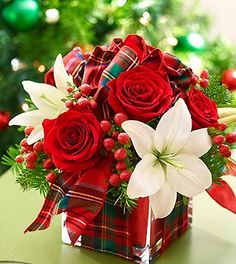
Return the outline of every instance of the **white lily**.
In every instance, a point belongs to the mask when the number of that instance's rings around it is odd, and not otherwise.
[[[23,81],[22,84],[25,91],[29,94],[32,101],[38,110],[29,111],[29,112],[22,113],[13,118],[9,123],[10,126],[14,125],[25,126],[32,126],[35,128],[31,133],[27,139],[27,144],[32,144],[44,137],[42,123],[44,119],[53,119],[59,117],[57,116],[68,110],[67,109],[61,99],[66,99],[66,88],[68,87],[68,83],[73,84],[72,76],[68,75],[65,69],[62,58],[61,54],[59,54],[56,59],[54,65],[54,76],[56,87],[48,84],[42,83],[38,83],[30,81]]]
[[[177,196],[177,192],[188,197],[192,197],[208,188],[212,182],[211,173],[203,161],[199,158],[211,148],[211,141],[206,128],[196,130],[191,132],[192,123],[191,116],[183,99],[179,99],[176,104],[163,115],[158,124],[155,130],[146,124],[135,120],[129,120],[122,123],[122,127],[126,133],[130,136],[134,147],[141,160],[136,166],[132,174],[128,184],[127,193],[130,198],[149,197],[151,208],[156,218],[163,218],[170,214],[174,207]]]

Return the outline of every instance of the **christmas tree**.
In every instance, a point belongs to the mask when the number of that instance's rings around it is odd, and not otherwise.
[[[115,37],[124,37],[131,32],[139,34],[152,44],[177,55],[185,62],[191,65],[195,70],[199,70],[203,67],[208,69],[212,74],[221,76],[222,71],[231,67],[235,57],[234,50],[218,39],[209,41],[207,37],[209,33],[210,23],[208,16],[201,11],[197,1],[192,1],[191,5],[186,5],[183,0],[86,0],[82,1],[76,0],[70,1],[0,0],[0,47],[1,51],[0,64],[0,157],[5,152],[9,145],[19,142],[19,137],[14,128],[7,127],[7,122],[9,118],[19,113],[22,109],[27,111],[28,105],[23,99],[26,95],[21,84],[21,80],[43,81],[44,74],[49,69],[58,53],[65,54],[75,46],[80,46],[85,51],[91,50],[96,45],[100,45]],[[1,167],[0,173],[6,168]]]

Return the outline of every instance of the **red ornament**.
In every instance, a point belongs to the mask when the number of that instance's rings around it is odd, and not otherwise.
[[[115,141],[111,138],[106,138],[105,140],[104,138],[103,144],[105,148],[107,151],[111,151],[115,146]]]
[[[113,187],[117,187],[120,183],[121,182],[120,175],[118,174],[112,174],[109,180],[109,182]]]
[[[118,136],[118,142],[121,144],[125,145],[129,143],[130,139],[128,135],[129,134],[124,133],[120,133]]]
[[[104,133],[108,133],[111,129],[112,128],[112,124],[108,121],[106,120],[104,120],[100,122],[100,125]]]
[[[212,139],[213,143],[217,145],[219,145],[223,143],[225,139],[225,137],[221,135],[216,135],[218,136],[214,136]]]
[[[231,90],[235,90],[236,88],[236,69],[232,68],[233,69],[228,69],[223,72],[222,75],[222,80],[221,80],[223,84],[227,87],[227,89]]]
[[[226,135],[226,141],[230,144],[232,144],[236,142],[236,133],[232,132],[228,133]]]
[[[126,170],[125,170],[121,172],[120,177],[121,181],[129,181],[130,178],[132,173],[130,172],[132,171]]]
[[[0,131],[1,131],[7,128],[8,126],[8,124],[10,120],[10,114],[9,112],[1,111],[0,112]]]
[[[114,121],[116,125],[120,126],[122,123],[128,119],[127,115],[126,115],[123,113],[117,113],[114,117]]]
[[[114,154],[115,159],[121,161],[119,160],[123,160],[127,157],[127,153],[125,149],[123,148],[119,148]]]

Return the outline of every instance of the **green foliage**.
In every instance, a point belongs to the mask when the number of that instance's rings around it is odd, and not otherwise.
[[[220,178],[223,174],[225,170],[226,162],[226,160],[219,152],[216,145],[213,145],[211,149],[201,158],[205,164],[206,164],[212,175],[213,182],[216,183],[220,180]]]
[[[25,163],[19,163],[15,162],[15,160],[16,156],[20,154],[20,147],[21,146],[17,145],[13,148],[12,146],[8,149],[7,154],[3,156],[2,163],[7,166],[9,166],[12,168],[13,172],[16,177],[16,182],[19,183],[23,191],[27,191],[33,189],[39,190],[40,194],[46,196],[49,190],[49,185],[47,181],[46,180],[46,175],[49,172],[42,167],[42,162],[39,161],[41,161],[45,158],[45,154],[43,154],[39,155],[37,166],[32,170],[28,169],[25,167]]]
[[[231,93],[220,83],[220,79],[216,77],[210,77],[210,86],[205,89],[203,89],[204,94],[213,100],[214,101],[215,101],[218,107],[228,106],[232,103],[233,97]]]
[[[114,203],[114,205],[119,204],[122,209],[123,207],[123,213],[125,214],[127,209],[130,213],[137,205],[137,199],[130,199],[127,194],[127,187],[128,183],[126,182],[122,182],[118,187],[114,187],[109,190],[107,194],[107,197],[113,200],[115,200]]]

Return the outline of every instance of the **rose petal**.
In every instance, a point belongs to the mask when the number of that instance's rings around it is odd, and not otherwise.
[[[146,197],[155,193],[160,189],[163,184],[164,180],[164,171],[160,163],[156,163],[157,161],[156,157],[152,154],[148,152],[143,158],[136,166],[131,176],[127,189],[127,193],[130,198],[133,198]]]
[[[212,183],[211,173],[203,161],[197,157],[192,155],[182,154],[175,162],[183,166],[183,168],[176,168],[171,165],[167,165],[166,172],[166,179],[173,189],[183,195],[188,197],[192,197],[202,192],[206,189],[209,188]]]
[[[191,116],[183,99],[180,98],[171,109],[166,112],[162,117],[158,124],[154,134],[154,142],[155,146],[159,152],[174,153],[178,152],[183,146],[187,141],[190,135],[191,131],[191,122],[192,124]]]
[[[154,130],[149,126],[139,121],[132,120],[128,120],[124,122],[123,122],[121,126],[122,126],[123,130],[128,134],[131,139],[131,140],[136,151],[140,158],[141,158],[147,153],[151,153],[153,149],[153,144],[152,139],[153,141]]]
[[[156,218],[163,218],[167,216],[171,213],[174,208],[176,201],[177,196],[177,192],[172,189],[170,185],[166,182],[162,185],[162,186],[160,190],[156,193],[152,195],[149,197],[150,201],[150,205],[152,210],[155,217]]]
[[[197,157],[201,157],[202,156],[209,151],[212,146],[211,139],[208,133],[207,128],[203,128],[191,132],[189,139],[183,147],[181,151],[183,153],[185,153],[197,156]]]

